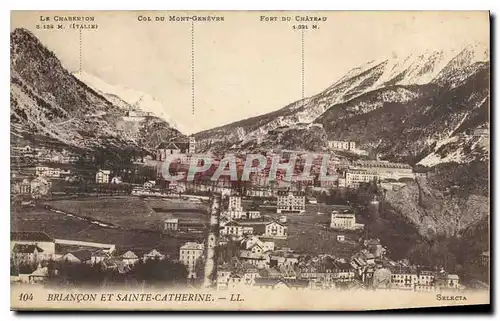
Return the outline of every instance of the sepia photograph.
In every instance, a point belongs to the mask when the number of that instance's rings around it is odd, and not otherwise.
[[[478,11],[10,11],[10,304],[12,310],[152,310],[157,311],[228,310],[353,311],[490,305],[490,12]]]

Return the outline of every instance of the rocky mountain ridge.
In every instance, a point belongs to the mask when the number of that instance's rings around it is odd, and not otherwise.
[[[287,127],[291,129],[294,125],[316,123],[322,125],[325,132],[320,140],[314,147],[326,147],[328,140],[353,140],[365,148],[372,148],[392,158],[410,160],[415,163],[432,153],[437,153],[436,146],[456,134],[468,135],[472,130],[489,122],[489,51],[486,46],[476,43],[457,51],[446,52],[439,50],[416,54],[401,58],[394,57],[379,61],[373,61],[353,69],[327,89],[316,95],[290,104],[282,109],[263,115],[239,121],[195,134],[197,141],[207,149],[229,149],[244,151],[262,148],[273,136],[274,129]],[[298,132],[295,141],[310,141],[316,136],[317,129]],[[475,149],[478,143],[470,139],[463,139],[464,149]],[[276,141],[277,145],[294,148],[293,141]],[[443,155],[442,160],[434,158],[430,165],[448,161],[447,155]],[[468,161],[465,156],[461,161]]]
[[[66,70],[54,53],[48,49],[27,29],[15,29],[11,34],[11,145],[30,142],[44,145],[45,141],[57,142],[61,148],[70,148],[87,153],[99,150],[114,150],[118,153],[123,150],[148,151],[155,147],[158,142],[182,134],[162,119],[152,116],[132,122],[128,127],[124,118],[124,101],[119,97],[106,96],[90,87]]]
[[[165,121],[173,128],[181,132],[184,132],[183,126],[179,124],[167,113],[166,108],[156,99],[152,96],[146,93],[126,87],[116,85],[112,85],[95,76],[83,71],[81,72],[74,73],[74,76],[99,93],[115,105],[125,110],[136,110],[148,113]]]

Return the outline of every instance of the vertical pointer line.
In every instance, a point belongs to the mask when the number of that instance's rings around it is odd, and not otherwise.
[[[81,75],[82,71],[82,31],[83,30],[79,29],[79,72]]]
[[[304,43],[305,33],[304,29],[301,29],[301,93],[302,99],[304,99],[305,93],[305,54]]]
[[[194,21],[192,21],[191,24],[191,97],[192,113],[194,116],[195,110],[195,42],[194,25]]]

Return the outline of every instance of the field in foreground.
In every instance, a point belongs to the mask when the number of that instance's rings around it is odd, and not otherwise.
[[[152,249],[156,249],[161,252],[169,255],[173,258],[178,258],[178,248],[188,240],[173,237],[162,233],[158,231],[103,227],[87,221],[57,213],[41,208],[25,208],[19,209],[13,208],[11,223],[11,231],[42,231],[54,238],[88,241],[115,244],[119,250],[126,249],[130,249],[135,250],[138,254]]]
[[[203,214],[204,204],[193,204],[186,202],[174,200],[167,200],[155,198],[146,198],[131,196],[116,196],[114,197],[90,197],[74,199],[54,200],[46,203],[51,207],[65,212],[94,219],[117,226],[128,228],[147,229],[161,231],[163,228],[163,223],[166,218],[172,216],[184,220],[204,222],[207,217]]]

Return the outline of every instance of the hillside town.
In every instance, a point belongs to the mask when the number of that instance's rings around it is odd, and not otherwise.
[[[440,266],[425,266],[407,259],[392,259],[386,245],[376,237],[368,236],[365,230],[366,219],[358,215],[359,209],[355,204],[326,204],[324,196],[334,190],[356,190],[366,185],[374,184],[383,190],[397,190],[417,177],[427,175],[408,165],[367,157],[354,141],[331,141],[327,157],[313,157],[307,152],[285,150],[263,152],[266,163],[260,171],[252,172],[247,181],[222,175],[216,180],[211,179],[222,159],[210,154],[214,161],[212,166],[196,173],[193,180],[166,181],[162,175],[162,165],[167,157],[175,156],[178,161],[169,168],[170,174],[187,173],[190,168],[202,168],[200,161],[204,156],[196,153],[196,142],[193,136],[159,144],[155,153],[131,158],[127,167],[81,168],[82,157],[65,150],[61,152],[27,145],[13,148],[12,191],[14,203],[23,208],[37,207],[59,198],[86,196],[104,198],[117,196],[159,200],[166,203],[179,201],[206,209],[214,194],[221,195],[223,206],[217,219],[216,271],[212,286],[220,290],[250,287],[262,289],[288,288],[293,289],[381,289],[425,291],[463,290],[459,275]],[[120,275],[133,275],[134,267],[149,261],[166,261],[183,266],[180,282],[192,287],[206,277],[202,267],[207,259],[207,242],[208,218],[197,221],[187,219],[181,214],[172,214],[165,208],[161,222],[154,223],[161,228],[159,233],[177,238],[182,236],[183,240],[175,250],[166,252],[156,247],[135,249],[118,244],[108,244],[99,239],[85,240],[58,239],[42,230],[16,231],[11,232],[11,282],[42,283],[58,275],[58,266],[77,265],[99,266],[98,272],[111,271]],[[298,157],[294,168],[283,165],[275,170],[276,178],[271,180],[272,161],[278,155],[286,161]],[[229,154],[236,159],[236,170],[240,179],[245,161],[244,155]],[[330,236],[322,249],[314,249],[315,243],[326,232]],[[108,221],[91,221],[106,229]],[[333,179],[320,181],[320,175],[328,174]],[[377,207],[378,201],[375,196],[371,204]],[[305,167],[310,169],[306,177],[303,173]],[[88,156],[90,163],[96,159]]]
[[[232,11],[197,13],[165,11],[10,12],[10,224],[10,310],[154,310],[359,311],[419,309],[491,311],[491,76],[490,11],[361,13],[352,12]]]
[[[225,175],[221,175],[215,180],[211,178],[221,161],[229,157],[234,157],[237,166],[236,171],[240,174],[245,164],[246,154],[229,153],[217,156],[209,152],[202,155],[195,152],[196,144],[194,136],[187,139],[175,139],[167,143],[160,143],[155,152],[149,154],[133,155],[121,167],[95,168],[99,157],[92,155],[83,156],[65,149],[60,151],[53,148],[35,147],[28,145],[11,148],[13,194],[40,197],[50,194],[118,193],[122,192],[133,193],[137,195],[148,194],[196,193],[211,192],[227,195],[231,194],[236,182]],[[332,141],[326,160],[323,155],[302,151],[285,150],[263,152],[267,164],[259,171],[250,173],[249,180],[239,184],[243,196],[268,197],[276,197],[279,192],[285,189],[293,189],[294,193],[334,188],[357,188],[360,184],[378,181],[384,188],[391,189],[399,188],[419,175],[426,175],[421,172],[415,172],[410,165],[380,160],[378,154],[374,160],[362,160],[358,150],[354,151],[355,142]],[[162,177],[162,163],[169,156],[176,156],[170,167],[173,174],[187,173],[192,165],[197,171],[193,180],[182,179],[169,182]],[[273,171],[272,162],[277,156],[283,161],[289,161],[293,158],[293,166],[281,165]],[[207,157],[213,159],[212,166],[206,168],[198,165]],[[334,152],[354,152],[343,156]],[[321,179],[320,174],[329,175],[327,179]],[[58,190],[60,184],[70,188]],[[327,173],[319,173],[324,169]],[[287,173],[289,167],[292,173]],[[303,170],[310,169],[307,173]],[[86,188],[77,189],[82,186]]]

